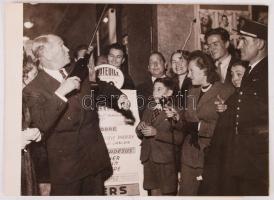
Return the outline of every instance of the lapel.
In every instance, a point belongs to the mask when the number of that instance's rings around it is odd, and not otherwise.
[[[152,125],[162,124],[166,119],[167,118],[165,114],[165,112],[161,111],[160,112],[158,116],[157,114],[157,116],[153,122],[152,121]]]
[[[48,74],[43,70],[40,70],[38,74],[38,77],[37,77],[40,82],[40,86],[39,87],[43,88],[49,92],[50,93],[51,93],[57,90],[57,89],[60,85],[60,82],[55,79]]]
[[[142,86],[142,88],[140,88],[141,93],[146,97],[144,98],[150,98],[148,97],[152,96],[153,90],[153,83],[151,79],[149,80],[148,80],[145,82],[144,83]]]
[[[147,84],[147,88],[149,91],[153,91],[153,83],[151,79],[147,81],[146,86]]]
[[[219,91],[219,88],[220,84],[221,83],[218,82],[214,83],[210,89],[203,95],[198,103],[197,107],[197,111],[198,110],[206,103],[211,99],[213,98],[211,97],[216,97],[216,99]],[[199,93],[200,95],[201,90]]]
[[[258,79],[259,76],[263,76],[269,74],[267,73],[268,69],[268,59],[269,58],[265,57],[254,67],[250,73],[249,73],[247,69],[243,77],[242,84],[241,88],[245,87],[257,79]]]
[[[40,70],[38,76],[39,74],[39,81],[40,81],[39,85],[41,85],[38,87],[44,88],[47,92],[51,94],[55,92],[58,88],[60,86],[60,82],[55,79],[48,74],[43,70]],[[87,85],[89,84],[83,84],[82,82],[81,86],[80,91],[76,91],[76,90],[70,93],[65,97],[67,97],[69,102],[70,102],[70,99],[75,97],[76,98],[77,98],[79,103],[81,103],[81,98],[82,100],[83,95],[87,94],[86,93],[82,91],[88,91]],[[80,106],[81,108],[83,107],[81,106]],[[67,71],[67,68],[66,69]]]

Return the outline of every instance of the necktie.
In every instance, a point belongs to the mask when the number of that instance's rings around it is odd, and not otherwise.
[[[158,115],[159,115],[161,111],[158,107],[157,104],[154,109],[152,114],[151,123],[153,123],[156,119]]]
[[[251,71],[251,66],[249,65],[246,69],[246,70],[243,77],[241,83],[241,87],[243,84],[246,80],[249,75],[250,69]]]
[[[222,62],[221,61],[217,61],[216,65],[217,63],[217,70],[216,71],[219,75],[221,82],[224,82],[224,77],[223,79],[221,68]]]
[[[64,73],[63,69],[60,69],[59,71],[63,78],[64,80],[66,78],[66,74]]]

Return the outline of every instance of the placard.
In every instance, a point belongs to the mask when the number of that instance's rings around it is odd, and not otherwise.
[[[110,156],[113,169],[113,174],[105,183],[105,193],[108,195],[125,195],[132,196],[141,195],[146,195],[146,191],[143,190],[143,167],[140,161],[140,144],[141,140],[136,136],[135,129],[139,122],[139,118],[138,111],[136,91],[134,90],[122,90],[123,93],[127,95],[131,103],[131,109],[132,113],[135,118],[135,123],[132,125],[126,123],[126,118],[121,114],[112,109],[105,107],[99,107],[98,111],[100,120],[100,127],[108,149]]]

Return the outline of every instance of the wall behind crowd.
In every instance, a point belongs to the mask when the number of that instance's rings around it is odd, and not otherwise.
[[[52,33],[61,36],[65,43],[69,48],[71,50],[70,54],[73,55],[73,51],[78,45],[83,44],[88,44],[95,26],[96,20],[96,4],[24,4],[23,10],[23,14],[24,22],[29,20],[33,22],[34,26],[30,29],[24,28],[24,35],[32,39],[40,35],[45,34]]]
[[[219,5],[171,4],[123,4],[119,5],[110,4],[110,6],[116,9],[117,19],[117,36],[118,42],[121,42],[122,36],[128,34],[128,53],[129,60],[128,67],[128,71],[136,85],[148,79],[149,75],[147,69],[149,55],[151,51],[158,51],[162,52],[168,62],[172,52],[183,47],[189,33],[191,27],[191,23],[195,18],[197,21],[193,24],[192,33],[184,49],[191,51],[199,48],[199,27],[200,25],[198,20],[199,14],[198,8],[203,9],[209,9],[248,10],[247,6]],[[51,33],[59,35],[64,39],[65,43],[70,49],[70,54],[72,55],[77,46],[81,44],[89,44],[93,32],[102,9],[105,5],[101,4],[24,4],[24,21],[30,20],[35,22],[33,29],[24,29],[24,36],[28,36],[32,39],[37,36],[42,34]],[[107,42],[101,41],[105,46],[101,46],[102,50],[106,48]],[[101,32],[101,40],[103,40],[103,36]],[[251,11],[255,13],[256,9]]]
[[[189,34],[191,26],[191,22],[195,19],[195,12],[194,5],[157,5],[157,20],[158,28],[157,26],[158,31],[157,36],[158,34],[158,50],[164,54],[168,62],[173,51],[177,50],[182,48],[186,39]],[[197,48],[197,45],[195,39],[195,33],[196,29],[194,28],[191,30],[193,31],[189,40],[184,49],[191,51]]]

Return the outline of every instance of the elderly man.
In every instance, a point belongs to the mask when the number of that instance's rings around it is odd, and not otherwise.
[[[217,29],[212,29],[205,33],[205,40],[207,43],[211,56],[214,60],[217,67],[217,73],[219,74],[221,82],[224,83],[231,83],[231,68],[232,64],[236,62],[238,60],[235,56],[231,54],[233,52],[229,52],[230,40],[230,36],[228,32],[228,31],[223,28],[215,28]]]
[[[39,62],[42,69],[34,80],[27,86],[23,89],[23,94],[29,108],[33,122],[33,126],[44,132],[47,138],[47,147],[50,169],[51,195],[104,195],[104,182],[112,173],[111,163],[105,143],[99,127],[99,120],[96,107],[87,107],[87,103],[83,105],[85,97],[91,93],[90,85],[87,79],[82,80],[78,77],[68,77],[69,72],[64,67],[70,63],[68,49],[64,44],[62,39],[55,35],[45,35],[35,38],[32,49]],[[114,106],[128,105],[128,100],[121,92],[114,87],[104,82],[99,82],[95,90],[95,94],[102,94],[108,98],[110,94],[117,95]],[[129,105],[124,108],[128,109]]]
[[[150,55],[148,63],[148,72],[150,73],[151,77],[150,79],[145,81],[139,85],[137,87],[138,102],[138,106],[140,118],[142,118],[143,113],[147,106],[149,102],[153,100],[152,96],[153,92],[153,87],[154,81],[158,78],[162,78],[166,77],[166,73],[167,65],[164,56],[159,52],[152,52]]]
[[[210,149],[207,155],[203,177],[204,181],[200,189],[200,194],[205,195],[231,195],[235,196],[260,195],[268,195],[269,177],[268,161],[269,151],[268,147],[269,143],[268,112],[268,69],[267,46],[267,26],[250,20],[244,20],[243,26],[239,28],[240,40],[238,47],[241,52],[242,60],[249,61],[249,68],[246,70],[242,80],[241,86],[228,104],[227,110],[221,115],[225,119],[232,119],[223,124],[217,124],[216,132],[213,136]]]

